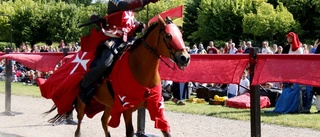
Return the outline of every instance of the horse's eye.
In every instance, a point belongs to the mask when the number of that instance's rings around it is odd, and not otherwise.
[[[171,34],[166,34],[165,37],[167,39],[171,39],[172,38]]]

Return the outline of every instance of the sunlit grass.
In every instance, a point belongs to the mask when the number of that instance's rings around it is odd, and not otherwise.
[[[11,89],[12,95],[30,96],[35,97],[41,97],[41,93],[40,92],[39,87],[32,85],[30,85],[24,84],[20,82],[14,83],[16,82],[12,82],[11,85]],[[4,81],[0,81],[0,93],[5,93],[5,83]]]
[[[166,109],[167,110],[175,112],[187,113],[203,115],[216,117],[221,118],[225,118],[237,120],[242,120],[249,121],[250,119],[250,109],[239,109],[231,108],[219,105],[209,105],[209,103],[203,103],[199,104],[189,103],[188,101],[184,101],[186,105],[182,106],[179,106],[175,104],[175,103],[171,101],[167,101],[166,103],[165,101]],[[309,128],[317,130],[320,130],[320,114],[316,114],[316,110],[315,106],[312,106],[311,110],[311,114],[283,114],[265,113],[263,112],[272,110],[275,108],[267,108],[261,109],[261,122],[263,123],[280,125],[294,127]]]

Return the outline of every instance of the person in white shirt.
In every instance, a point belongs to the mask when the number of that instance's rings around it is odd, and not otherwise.
[[[249,79],[247,77],[248,75],[246,71],[245,70],[242,76],[242,80],[241,78],[240,83],[241,86],[239,88],[239,92],[238,96],[244,94],[248,92],[247,88],[248,89],[249,89],[250,83]],[[244,87],[246,88],[243,88]]]
[[[229,84],[228,90],[227,93],[228,98],[232,98],[236,96],[237,96],[238,92],[238,85],[236,84]]]
[[[236,46],[235,48],[235,43],[231,43],[230,45],[231,45],[229,50],[229,54],[235,54],[235,53],[237,50]]]
[[[272,50],[270,49],[269,44],[267,41],[264,41],[262,44],[262,49],[261,53],[264,54],[273,54]]]

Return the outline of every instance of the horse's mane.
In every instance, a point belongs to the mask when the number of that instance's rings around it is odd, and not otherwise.
[[[129,51],[133,51],[134,49],[138,47],[138,45],[143,41],[141,40],[146,39],[149,34],[157,27],[159,23],[157,22],[155,23],[154,23],[149,27],[144,35],[140,38],[138,38],[130,48]]]

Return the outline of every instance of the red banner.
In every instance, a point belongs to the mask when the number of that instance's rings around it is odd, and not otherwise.
[[[312,54],[304,55],[299,54],[293,55],[285,55],[257,55],[258,60],[252,84],[257,85],[262,84],[268,82],[279,82],[277,81],[296,83],[309,85],[314,86],[320,86],[320,72],[319,74],[320,66],[320,56]]]
[[[0,56],[0,60],[5,58],[8,59],[16,61],[29,68],[45,72],[49,71],[54,70],[55,66],[64,58],[63,53],[9,53],[11,54],[6,54],[2,56]]]
[[[248,54],[228,55],[223,54],[209,55],[198,55],[193,54],[191,57],[191,61],[189,66],[185,70],[181,70],[175,65],[174,69],[170,68],[162,62],[159,66],[159,71],[162,79],[175,81],[176,82],[188,82],[193,81],[191,82],[210,83],[227,83],[225,84],[234,83],[239,83],[244,70],[247,67],[249,60]],[[170,66],[174,66],[172,62],[168,59],[165,59],[166,62],[170,64]]]

